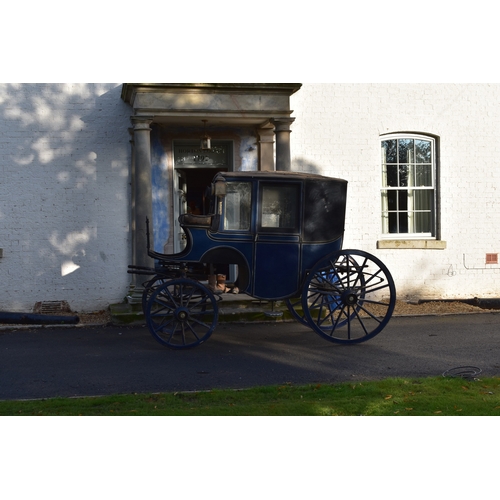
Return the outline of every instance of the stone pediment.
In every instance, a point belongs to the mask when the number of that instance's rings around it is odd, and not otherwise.
[[[122,99],[132,106],[135,116],[147,116],[152,118],[154,122],[177,124],[199,123],[200,118],[209,118],[211,124],[254,125],[261,125],[270,119],[289,118],[292,112],[290,108],[290,96],[301,88],[301,84],[297,83],[251,83],[247,84],[219,83],[214,84],[204,83],[179,84],[167,83],[124,83],[122,89]]]

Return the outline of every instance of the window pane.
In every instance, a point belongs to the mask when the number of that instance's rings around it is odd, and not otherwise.
[[[397,163],[397,140],[388,140],[386,141],[382,141],[382,163]]]
[[[399,155],[399,163],[411,163],[414,161],[413,156],[413,147],[414,139],[398,139]]]
[[[298,214],[300,190],[299,185],[262,185],[262,201],[261,228],[277,228],[298,231],[299,227],[299,218]]]
[[[398,205],[397,204],[397,200],[398,192],[396,191],[388,191],[387,194],[388,206],[388,210],[393,211],[397,210]]]
[[[402,191],[398,191],[398,202],[399,200],[398,206],[398,210],[408,210],[408,191],[404,190],[400,190]]]
[[[408,180],[410,168],[409,165],[400,165],[399,168],[399,186],[403,187],[407,187],[409,184],[408,185],[409,178]]]
[[[398,173],[397,166],[395,165],[387,165],[387,180],[386,185],[390,187],[398,187]]]
[[[415,140],[416,163],[431,163],[431,142],[423,140]]]
[[[398,233],[397,214],[397,213],[392,212],[388,214],[389,216],[389,233]]]
[[[431,165],[416,165],[416,173],[415,186],[432,186],[432,172]]]
[[[431,216],[430,212],[416,212],[414,215],[414,233],[431,233]]]
[[[401,212],[403,213],[399,213],[398,222],[399,220],[399,233],[408,233],[408,213],[406,212]]]
[[[251,183],[235,182],[228,182],[226,189],[225,204],[224,229],[229,230],[250,230],[250,225],[251,190]]]
[[[430,190],[413,190],[414,202],[414,210],[423,210],[430,211],[432,207],[433,196],[433,192]]]

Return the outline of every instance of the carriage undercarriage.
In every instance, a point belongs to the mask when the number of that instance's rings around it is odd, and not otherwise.
[[[301,295],[284,299],[293,318],[328,341],[343,344],[353,344],[366,341],[374,337],[386,326],[394,311],[396,296],[393,279],[384,264],[374,256],[360,250],[340,250],[317,263],[304,280]],[[156,340],[167,347],[177,349],[194,347],[208,340],[217,326],[219,305],[223,298],[212,290],[208,285],[209,266],[197,263],[163,262],[160,271],[144,283],[142,305],[149,330]]]

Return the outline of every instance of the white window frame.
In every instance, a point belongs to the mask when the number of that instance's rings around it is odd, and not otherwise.
[[[381,158],[381,239],[402,240],[411,240],[415,239],[424,240],[436,240],[437,236],[437,187],[436,179],[437,173],[436,140],[433,136],[413,133],[393,133],[380,136]],[[400,170],[399,166],[404,164],[419,165],[414,157],[406,162],[400,162],[398,154],[397,163],[387,164],[382,143],[389,140],[399,140],[402,139],[424,140],[431,143],[431,185],[419,186],[413,185],[409,176],[408,186],[388,186],[386,165],[397,165],[398,177],[398,185],[399,181]],[[431,222],[430,220],[431,232],[390,232],[389,223],[389,212],[398,214],[408,212],[408,227],[410,228],[413,223],[411,217],[419,211],[410,206],[414,201],[412,197],[408,197],[406,210],[389,210],[387,193],[390,191],[403,191],[403,190],[415,192],[421,190],[432,190],[432,194],[430,212]]]

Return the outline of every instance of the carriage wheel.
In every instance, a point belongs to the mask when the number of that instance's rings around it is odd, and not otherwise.
[[[142,295],[142,310],[146,315],[147,303],[153,292],[160,286],[168,281],[168,278],[163,277],[158,274],[144,284],[144,289]]]
[[[300,297],[295,297],[285,300],[287,306],[290,313],[292,314],[293,318],[305,326],[309,326],[308,322],[303,311],[302,300],[302,296],[298,296]],[[326,279],[332,280],[336,278],[335,277],[332,270],[330,270],[321,272],[319,276],[316,277],[316,283],[320,278],[322,282]],[[355,259],[350,259],[352,266],[356,267],[357,263]],[[342,320],[337,327],[344,326],[346,319]],[[330,306],[335,306],[335,300],[332,298]],[[355,315],[355,310],[353,310],[352,314]],[[328,329],[328,325],[325,325],[325,328]]]
[[[305,319],[310,327],[323,338],[332,342],[349,344],[362,342],[374,337],[386,326],[394,310],[396,299],[396,294],[394,282],[386,266],[377,258],[365,252],[356,250],[342,250],[319,262],[310,272],[303,287],[302,304]]]
[[[209,338],[216,326],[218,318],[218,309],[216,299],[209,289],[194,280],[180,278],[171,280],[157,287],[148,299],[145,313],[148,327],[154,338],[163,345],[176,349],[191,348],[203,343]]]
[[[306,326],[308,326],[307,322],[302,311],[302,300],[300,296],[289,299],[286,299],[285,302],[287,306],[289,311],[292,315],[295,320]]]

